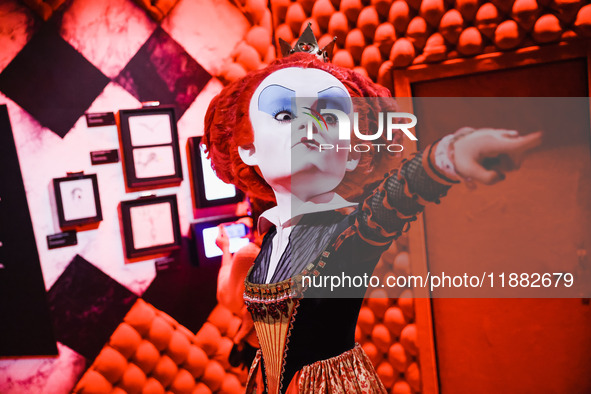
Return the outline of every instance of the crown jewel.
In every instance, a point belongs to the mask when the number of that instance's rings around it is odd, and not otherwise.
[[[321,49],[320,49],[317,41],[312,31],[310,21],[293,48],[284,40],[280,38],[278,39],[282,55],[284,57],[288,56],[297,52],[307,52],[316,55],[321,60],[328,63],[335,45],[336,37],[329,43]]]

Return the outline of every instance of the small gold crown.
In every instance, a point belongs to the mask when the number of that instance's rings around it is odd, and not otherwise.
[[[321,60],[328,62],[332,55],[332,52],[336,41],[336,37],[329,43],[321,49],[320,48],[311,28],[311,24],[310,21],[293,48],[284,40],[280,38],[278,39],[282,55],[284,57],[288,56],[297,52],[307,52],[316,55]]]

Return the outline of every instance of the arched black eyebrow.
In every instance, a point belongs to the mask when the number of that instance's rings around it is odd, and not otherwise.
[[[346,113],[349,113],[351,110],[351,99],[348,93],[340,87],[336,86],[332,86],[319,92],[318,94],[318,98],[321,99],[324,104],[324,108],[331,109],[337,109],[341,110]]]
[[[260,93],[258,100],[258,110],[273,116],[278,108],[289,109],[291,108],[292,99],[295,98],[296,92],[281,85],[274,84],[266,87]]]

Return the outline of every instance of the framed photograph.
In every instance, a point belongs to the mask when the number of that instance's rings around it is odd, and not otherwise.
[[[53,184],[57,208],[59,224],[61,228],[67,228],[86,225],[102,221],[102,212],[96,174],[74,174],[66,177],[53,179]]]
[[[167,195],[155,197],[157,196],[142,197],[136,200],[126,201],[121,202],[121,214],[126,253],[127,258],[132,258],[166,252],[180,247],[181,241],[177,200],[176,195]]]
[[[248,235],[251,230],[244,223],[236,223],[241,217],[228,217],[226,218],[198,222],[191,225],[191,231],[199,265],[208,264],[216,264],[221,263],[222,252],[215,242],[219,231],[218,226],[223,223],[230,242],[229,247],[230,252],[234,253],[250,242]]]
[[[201,143],[201,137],[191,137],[188,141],[188,145],[191,171],[192,177],[192,191],[195,208],[206,208],[210,207],[237,203],[243,200],[244,194],[233,185],[226,183],[219,179],[213,170],[210,161],[205,153],[205,149]]]
[[[179,183],[183,180],[178,139],[178,135],[174,107],[161,106],[118,111],[118,122],[120,134],[121,147],[127,187],[132,189],[145,188]]]

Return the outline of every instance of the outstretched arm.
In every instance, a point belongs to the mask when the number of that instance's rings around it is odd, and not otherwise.
[[[534,133],[521,137],[515,131],[484,129],[480,130],[462,129],[453,135],[449,136],[426,148],[424,152],[419,152],[412,159],[403,161],[400,167],[387,175],[384,180],[361,205],[356,221],[357,233],[370,244],[383,245],[400,236],[428,203],[439,203],[440,198],[444,196],[452,185],[461,181],[493,184],[505,178],[505,172],[518,169],[527,152],[541,143],[541,133]]]

